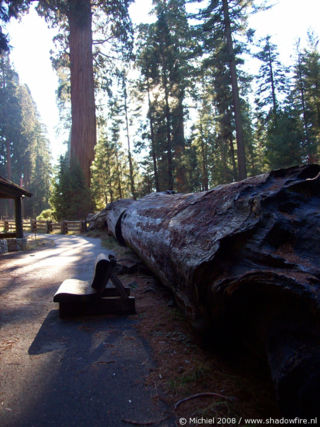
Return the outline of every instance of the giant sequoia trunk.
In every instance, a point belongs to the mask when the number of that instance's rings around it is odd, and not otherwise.
[[[94,148],[96,141],[96,126],[93,73],[91,14],[90,0],[70,0],[70,6],[68,16],[70,31],[69,39],[70,53],[71,87],[72,126],[71,137],[71,161],[78,162],[84,174],[86,184],[90,186],[90,166],[94,158]]]
[[[284,414],[298,416],[315,415],[320,394],[319,308],[320,298],[320,244],[320,165],[311,165],[272,172],[238,182],[217,187],[209,191],[191,194],[153,193],[127,206],[122,201],[116,202],[109,209],[113,216],[112,232],[119,240],[133,249],[159,278],[163,284],[171,288],[179,305],[194,322],[205,324],[209,333],[222,329],[229,340],[235,334],[250,340],[264,352],[270,366],[278,398]]]

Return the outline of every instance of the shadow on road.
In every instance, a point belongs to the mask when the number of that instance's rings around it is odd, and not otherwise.
[[[1,326],[0,337],[0,384],[1,403],[0,408],[0,426],[25,427],[44,427],[48,426],[65,427],[118,427],[132,422],[144,424],[152,422],[157,426],[171,426],[176,425],[172,417],[168,418],[168,409],[160,399],[156,386],[147,383],[147,378],[153,367],[152,355],[148,345],[138,334],[134,325],[138,320],[137,316],[124,317],[108,316],[79,317],[66,320],[59,319],[58,308],[52,301],[53,295],[62,281],[67,278],[76,277],[82,280],[91,280],[96,254],[107,251],[101,247],[99,240],[71,236],[57,239],[55,248],[17,255],[0,261],[0,292],[1,302],[0,322]]]
[[[25,425],[42,426],[51,420],[50,425],[61,426],[115,426],[126,425],[125,420],[134,420],[142,423],[153,422],[157,425],[176,425],[172,422],[166,421],[167,413],[164,404],[158,400],[157,390],[145,385],[145,380],[153,366],[147,344],[138,336],[134,326],[135,320],[126,317],[98,316],[65,320],[59,319],[57,310],[52,310],[44,321],[28,351],[29,355],[37,357],[49,353],[53,354],[42,375],[48,375],[51,379],[42,390],[41,399],[31,404],[24,414]]]

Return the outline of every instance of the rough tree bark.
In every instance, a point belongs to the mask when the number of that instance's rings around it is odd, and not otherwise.
[[[109,212],[114,212],[113,222],[117,224],[116,237],[133,249],[160,280],[173,291],[177,302],[196,325],[202,324],[212,337],[214,330],[223,330],[227,340],[238,335],[251,340],[265,355],[270,367],[278,399],[283,412],[286,416],[318,416],[317,407],[320,397],[320,321],[320,269],[319,265],[320,251],[320,165],[310,165],[275,171],[230,184],[219,186],[209,191],[191,194],[154,193],[132,203],[125,209],[115,210],[116,202]]]
[[[92,21],[90,0],[70,0],[70,5],[68,13],[68,19],[70,30],[69,38],[70,54],[71,86],[71,99],[72,119],[71,142],[71,161],[78,162],[84,174],[86,184],[90,186],[90,166],[94,158],[94,147],[96,143],[96,122],[94,92],[93,67],[92,50],[92,31],[91,27]]]
[[[108,204],[105,210],[105,219],[108,230],[108,232],[114,236],[122,245],[125,245],[121,233],[121,223],[122,215],[130,206],[135,200],[129,199],[122,199],[115,202]]]

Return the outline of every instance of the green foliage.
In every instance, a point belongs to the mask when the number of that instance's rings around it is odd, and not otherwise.
[[[302,52],[300,51],[299,42],[297,46],[297,56],[294,71],[294,83],[290,99],[291,103],[295,108],[302,124],[304,133],[303,140],[303,148],[305,159],[310,163],[319,161],[320,131],[320,67],[319,40],[312,34],[308,34],[309,46]]]
[[[37,220],[42,221],[53,221],[54,219],[54,211],[51,209],[44,209],[36,218]]]
[[[7,23],[12,17],[17,18],[22,13],[28,11],[31,0],[1,0],[0,3],[0,55],[9,52],[10,48],[9,41],[7,36],[2,30],[1,22]]]
[[[143,170],[144,188],[162,190],[170,188],[169,156],[172,155],[172,169],[175,189],[181,189],[179,175],[185,180],[184,191],[195,191],[204,190],[213,186],[239,179],[239,150],[237,126],[241,128],[245,149],[245,158],[247,173],[254,175],[276,168],[303,162],[317,161],[319,150],[319,53],[316,39],[311,37],[309,46],[300,57],[300,81],[289,80],[288,69],[280,63],[276,45],[272,43],[269,36],[259,42],[258,51],[254,56],[262,63],[257,77],[257,88],[254,94],[252,83],[255,76],[246,75],[242,69],[244,54],[250,54],[248,40],[253,45],[253,31],[248,28],[247,22],[249,14],[263,8],[256,2],[243,0],[216,0],[208,2],[207,6],[194,15],[200,21],[196,25],[183,12],[184,2],[164,2],[159,0],[154,2],[155,23],[140,25],[137,63],[142,74],[137,86],[137,102],[148,104],[148,112],[139,129],[141,136],[138,149],[146,154],[140,166]],[[240,120],[237,124],[234,84],[232,80],[232,60],[239,88]],[[228,44],[226,7],[228,7],[233,42],[232,51]],[[181,146],[174,131],[175,122],[180,130],[179,136],[184,135],[189,122],[190,132]],[[191,117],[186,114],[186,103],[193,106]],[[288,97],[290,85],[297,88]],[[301,99],[301,87],[303,87],[303,103]],[[249,101],[255,97],[255,103]]]
[[[91,189],[96,206],[100,210],[104,208],[106,204],[112,201],[123,197],[123,192],[124,188],[123,181],[123,164],[122,153],[119,152],[117,146],[114,142],[109,140],[106,134],[102,134],[95,148],[95,158],[91,166]]]
[[[256,77],[256,81],[258,84],[256,103],[258,111],[265,116],[267,116],[271,114],[276,117],[279,109],[281,106],[281,96],[283,101],[284,96],[287,92],[287,87],[288,87],[286,75],[289,71],[279,61],[279,56],[276,45],[271,42],[271,37],[267,36],[261,43],[261,50],[254,56],[261,61],[259,73]]]
[[[112,2],[95,0],[90,2],[93,21],[93,51],[96,97],[96,110],[99,136],[91,169],[91,192],[97,208],[102,210],[108,202],[125,197],[140,197],[155,190],[201,191],[222,183],[232,182],[244,176],[239,166],[242,161],[248,174],[253,175],[298,163],[317,162],[320,154],[320,59],[318,39],[309,33],[309,44],[303,51],[298,47],[292,75],[280,62],[277,47],[268,36],[257,44],[255,57],[261,64],[258,76],[251,76],[243,72],[244,59],[254,45],[253,32],[248,26],[248,15],[260,8],[258,0],[212,0],[205,2],[178,0],[153,0],[154,21],[150,24],[141,24],[136,30],[136,46],[133,50],[133,28],[127,11],[132,0],[119,0]],[[0,106],[0,173],[6,175],[9,162],[12,178],[19,182],[22,176],[27,188],[34,193],[33,208],[28,200],[25,205],[28,212],[39,212],[46,207],[49,177],[47,144],[31,98],[26,88],[20,88],[15,72],[5,64],[5,85],[0,88],[3,102]],[[66,127],[70,127],[70,80],[68,42],[68,12],[72,1],[44,0],[37,3],[37,10],[50,23],[59,27],[59,33],[55,39],[56,48],[51,57],[59,77],[59,103],[62,120]],[[62,159],[53,186],[52,203],[59,218],[76,218],[70,207],[91,199],[86,190],[77,186],[82,178],[78,176],[76,184],[73,178],[78,173],[69,168],[67,160]],[[12,2],[11,17],[27,10],[30,1]],[[190,3],[198,3],[198,11],[192,15],[186,13]],[[9,11],[5,10],[1,12],[9,19]],[[244,146],[245,160],[241,159]]]
[[[266,145],[266,158],[271,169],[276,169],[296,165],[302,163],[303,157],[302,143],[303,139],[303,133],[300,121],[296,115],[294,110],[286,109],[286,110],[279,112],[277,116],[277,120],[274,119],[269,125],[267,130]]]
[[[45,130],[40,121],[36,107],[28,87],[20,85],[18,76],[10,65],[9,56],[4,54],[0,59],[0,108],[0,174],[24,187],[34,195],[24,201],[24,217],[35,217],[44,209],[48,207],[51,168],[48,141],[45,135]],[[13,215],[11,210],[0,214]]]
[[[153,169],[155,186],[158,190],[171,189],[175,186],[179,191],[188,191],[188,183],[186,179],[185,150],[185,108],[184,104],[187,88],[191,86],[192,70],[190,59],[192,55],[192,40],[184,0],[171,0],[166,2],[160,1],[154,1],[154,12],[157,20],[152,24],[140,26],[139,31],[138,64],[142,75],[141,88],[148,95],[148,118],[150,126],[149,143],[149,148],[153,161]]]
[[[251,1],[240,1],[232,2],[228,0],[217,0],[209,2],[208,6],[201,10],[199,14],[200,23],[196,29],[196,33],[202,46],[203,56],[200,72],[201,79],[200,84],[201,91],[200,95],[204,103],[211,102],[213,109],[215,134],[213,151],[214,165],[212,169],[212,183],[230,182],[246,176],[247,162],[245,154],[251,142],[249,138],[250,132],[245,128],[246,110],[242,107],[246,104],[244,99],[247,95],[248,77],[241,71],[242,55],[248,50],[248,46],[245,42],[245,36],[252,36],[252,31],[247,29],[247,19],[253,5]]]
[[[85,219],[90,211],[91,213],[93,209],[93,203],[89,189],[86,187],[82,171],[79,165],[75,163],[70,164],[66,157],[61,156],[57,172],[52,185],[52,194],[50,200],[50,205],[52,206],[54,218],[58,221],[65,220],[76,220]]]
[[[91,192],[97,209],[102,209],[109,203],[120,198],[128,198],[137,195],[132,191],[136,184],[140,185],[140,175],[136,161],[131,157],[132,167],[131,169],[129,160],[131,155],[130,146],[128,138],[128,122],[125,120],[127,116],[121,103],[122,99],[115,94],[113,98],[109,102],[109,108],[108,123],[100,122],[100,135],[95,150],[95,157],[91,167]],[[124,141],[126,141],[127,148],[124,150]],[[127,130],[122,132],[123,128]],[[131,184],[134,179],[134,185]]]

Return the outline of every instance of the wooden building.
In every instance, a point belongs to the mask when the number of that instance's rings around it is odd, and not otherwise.
[[[32,195],[31,193],[20,187],[14,183],[0,176],[0,199],[13,199],[15,202],[15,211],[16,233],[0,233],[0,238],[13,237],[19,238],[23,238],[23,227],[22,216],[21,199],[24,197],[31,197]]]

